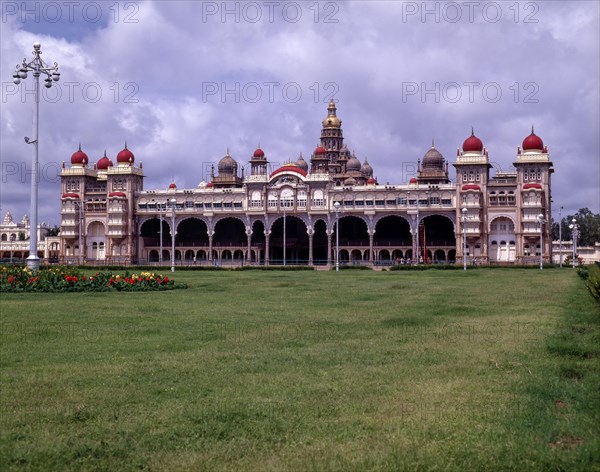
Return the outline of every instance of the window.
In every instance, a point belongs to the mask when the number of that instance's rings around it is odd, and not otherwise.
[[[384,206],[385,202],[384,200],[376,200],[375,203],[376,206]]]
[[[444,205],[451,205],[451,199],[447,198],[441,200],[443,206]]]
[[[466,183],[468,178],[467,174],[465,174],[467,173],[463,174],[463,182],[464,182]]]
[[[440,203],[440,198],[438,197],[431,197],[430,200],[430,204],[435,205],[439,205]]]

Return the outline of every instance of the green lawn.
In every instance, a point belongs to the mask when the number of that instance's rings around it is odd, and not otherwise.
[[[321,272],[177,272],[174,279],[188,284],[188,290],[142,293],[0,294],[0,470],[343,470],[600,470],[600,337],[598,308],[573,270],[482,269],[466,271],[381,272],[361,271]]]

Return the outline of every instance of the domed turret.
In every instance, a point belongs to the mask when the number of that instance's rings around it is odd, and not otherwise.
[[[443,169],[444,159],[441,153],[436,149],[433,140],[432,145],[430,149],[425,154],[422,161],[424,169]]]
[[[71,164],[73,165],[84,166],[89,162],[87,154],[81,150],[81,145],[79,145],[78,151],[72,154],[71,159]]]
[[[296,166],[305,171],[306,173],[308,170],[308,164],[303,157],[301,153],[297,161],[296,162]]]
[[[474,131],[472,127],[472,132],[471,136],[466,139],[463,144],[463,152],[483,152],[483,144],[481,140],[474,135]]]
[[[265,154],[263,150],[259,147],[254,151],[253,156],[253,158],[256,159],[263,159],[265,156]]]
[[[360,172],[361,168],[361,164],[358,158],[353,154],[351,158],[347,161],[346,166],[346,171],[356,171]]]
[[[368,162],[367,158],[365,158],[365,161],[362,166],[362,172],[368,177],[372,177],[373,175],[373,169],[371,165]]]
[[[525,138],[522,144],[523,151],[537,151],[542,152],[544,148],[543,140],[538,136],[534,133],[534,129],[532,125],[531,134]]]
[[[335,103],[332,98],[329,103],[328,110],[328,116],[324,119],[322,123],[324,128],[341,128],[342,121],[336,116],[336,108]]]
[[[127,164],[131,163],[131,164],[135,161],[135,157],[133,153],[127,148],[127,144],[125,141],[125,145],[124,149],[119,152],[117,156],[117,162],[120,164]]]
[[[231,157],[229,153],[229,149],[227,149],[226,155],[219,161],[218,166],[218,171],[219,175],[230,174],[235,174],[237,171],[237,162]]]
[[[103,157],[98,160],[96,166],[98,171],[99,170],[107,170],[108,168],[113,166],[113,161],[108,158],[106,154],[106,150],[105,149]]]

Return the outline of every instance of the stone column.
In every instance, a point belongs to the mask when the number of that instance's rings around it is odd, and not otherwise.
[[[333,231],[329,230],[327,232],[327,265],[331,267],[332,261],[332,235]]]
[[[374,251],[373,247],[374,245],[374,236],[375,232],[373,231],[368,233],[369,237],[369,251],[368,260],[371,265],[374,261],[373,253]]]
[[[264,255],[265,265],[267,266],[269,265],[269,261],[270,245],[269,240],[270,242],[270,236],[271,232],[269,231],[265,231],[265,257]]]
[[[209,231],[208,237],[209,241],[208,252],[208,261],[209,265],[213,265],[213,233]]]
[[[309,254],[308,265],[311,266],[313,265],[313,238],[314,234],[312,229],[310,229],[306,232],[308,232],[309,244]]]
[[[247,255],[246,260],[249,264],[250,263],[252,258],[251,255],[251,241],[252,231],[251,227],[246,227],[247,243]]]

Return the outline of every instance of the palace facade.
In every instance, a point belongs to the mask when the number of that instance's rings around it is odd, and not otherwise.
[[[322,124],[320,142],[307,161],[302,157],[273,169],[264,150],[256,148],[244,166],[228,153],[212,169],[210,181],[200,183],[197,188],[179,189],[174,182],[166,189],[145,190],[143,168],[126,144],[114,162],[105,155],[92,165],[81,147],[71,157],[70,166],[63,165],[61,176],[60,260],[65,263],[74,262],[128,264],[171,263],[172,237],[175,233],[175,259],[177,264],[218,264],[237,263],[330,265],[334,262],[336,243],[339,239],[339,255],[341,263],[389,264],[399,262],[462,263],[463,256],[481,263],[538,263],[540,251],[547,262],[552,256],[551,225],[539,221],[551,222],[551,177],[553,170],[547,147],[533,129],[517,149],[513,172],[496,172],[492,177],[488,150],[472,130],[451,164],[456,168],[456,181],[449,180],[449,163],[433,144],[417,162],[417,174],[406,184],[379,184],[372,167],[366,159],[362,162],[345,146],[341,119],[337,115],[336,104],[331,100]]]

